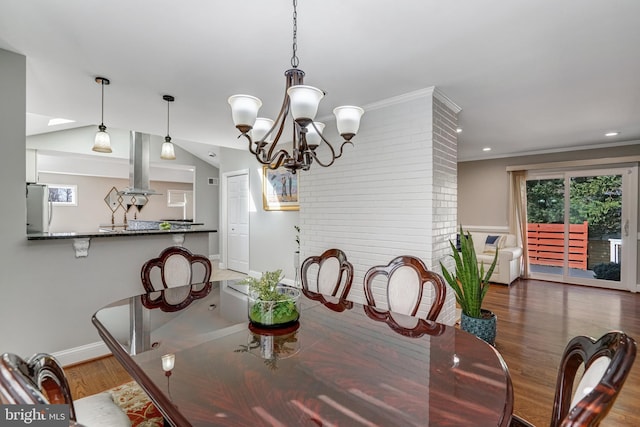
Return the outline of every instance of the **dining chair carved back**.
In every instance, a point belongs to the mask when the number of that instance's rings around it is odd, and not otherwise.
[[[26,360],[12,353],[5,353],[0,358],[0,402],[10,405],[15,404],[69,404],[70,425],[76,426],[85,425],[89,427],[108,427],[131,426],[131,421],[124,411],[115,403],[109,392],[104,392],[74,400],[72,398],[70,387],[63,370],[58,361],[51,355],[39,353]]]
[[[194,254],[184,247],[172,246],[163,250],[158,257],[148,260],[141,269],[141,278],[146,294],[142,295],[142,304],[148,308],[159,308],[164,311],[171,312],[180,310],[191,304],[192,302],[209,294],[212,285],[210,279],[212,272],[212,265],[208,258],[202,255]]]
[[[636,356],[636,341],[621,331],[611,331],[596,340],[585,336],[578,336],[572,339],[566,347],[561,360],[557,379],[556,390],[550,427],[587,426],[597,426],[608,413],[615,401],[630,371]],[[517,415],[512,415],[511,427],[533,426],[532,424]],[[582,365],[584,372],[573,392],[578,370]]]
[[[313,300],[319,301],[329,308],[334,311],[340,312],[353,307],[353,303],[347,300],[353,280],[353,265],[348,261],[344,252],[339,249],[328,249],[319,256],[311,256],[305,259],[301,266],[301,272],[302,292],[309,298]]]
[[[367,271],[364,280],[364,288],[367,304],[364,308],[367,315],[374,320],[386,322],[396,332],[409,336],[420,336],[424,334],[436,334],[442,331],[435,322],[444,304],[446,293],[446,285],[443,277],[435,272],[429,270],[419,258],[411,256],[400,256],[395,258],[387,265],[374,266]],[[414,317],[410,324],[406,324],[406,317],[400,322],[399,317],[394,317],[392,313],[398,313]],[[425,288],[431,289],[427,296],[424,292]],[[431,301],[430,306],[427,300]]]

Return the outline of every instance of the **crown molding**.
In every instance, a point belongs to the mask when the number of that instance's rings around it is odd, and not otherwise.
[[[460,112],[461,108],[456,104],[439,89],[434,86],[431,86],[426,88],[410,92],[371,103],[363,106],[364,111],[370,111],[404,103],[423,98],[436,98],[442,102],[456,114]]]

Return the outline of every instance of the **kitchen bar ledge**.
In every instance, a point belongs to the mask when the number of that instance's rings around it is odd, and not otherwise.
[[[216,233],[217,229],[194,225],[189,229],[159,230],[122,230],[87,232],[69,232],[47,233],[31,233],[27,234],[27,240],[32,241],[52,240],[69,239],[73,240],[73,245],[77,258],[87,256],[91,238],[98,238],[139,237],[154,235],[172,235],[173,240],[176,245],[182,245],[186,234],[205,233]]]

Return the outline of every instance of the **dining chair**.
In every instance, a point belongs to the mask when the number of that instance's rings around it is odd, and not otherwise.
[[[147,308],[159,308],[163,311],[170,312],[181,310],[189,305],[194,301],[209,294],[212,285],[210,279],[212,272],[211,263],[207,257],[194,254],[184,247],[172,246],[163,250],[158,257],[148,260],[141,269],[141,280],[146,293],[142,295],[142,303]]]
[[[62,368],[59,363],[53,356],[42,353],[37,354],[25,361],[20,357],[11,353],[4,353],[0,358],[0,402],[7,405],[36,404],[69,404],[70,425],[76,426],[83,425],[90,427],[108,427],[131,426],[131,421],[124,411],[115,403],[109,392],[104,392],[73,400],[68,382]]]
[[[352,284],[353,276],[353,267],[342,250],[338,249],[328,249],[319,256],[311,256],[305,259],[301,266],[301,272],[302,292],[309,298],[320,302],[333,311],[340,312],[353,307],[353,303],[347,299]]]
[[[363,307],[367,315],[374,320],[386,322],[393,330],[403,335],[416,337],[426,334],[437,334],[443,331],[435,322],[444,304],[446,293],[446,285],[443,277],[435,272],[429,270],[419,258],[411,256],[400,256],[395,258],[387,265],[374,266],[367,271],[364,280],[364,288],[367,305]],[[430,284],[431,294],[431,303],[427,312],[423,289]],[[409,325],[406,318],[394,317],[392,313],[398,313],[414,317]],[[376,300],[376,294],[380,299],[380,304]],[[385,306],[386,310],[380,307]]]
[[[550,426],[554,427],[583,426],[597,426],[607,414],[613,405],[630,371],[636,356],[636,341],[621,331],[611,331],[596,340],[585,336],[577,336],[568,343],[562,356],[557,379],[556,390]],[[532,427],[531,423],[514,414],[511,421],[511,427]],[[582,365],[586,369],[572,395],[578,370]]]

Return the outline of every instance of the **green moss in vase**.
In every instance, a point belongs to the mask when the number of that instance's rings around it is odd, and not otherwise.
[[[297,302],[300,294],[297,289],[286,286],[278,285],[282,277],[280,269],[272,272],[265,272],[260,279],[249,277],[242,282],[249,285],[249,318],[252,323],[263,326],[276,326],[289,324],[298,320],[299,314]]]

